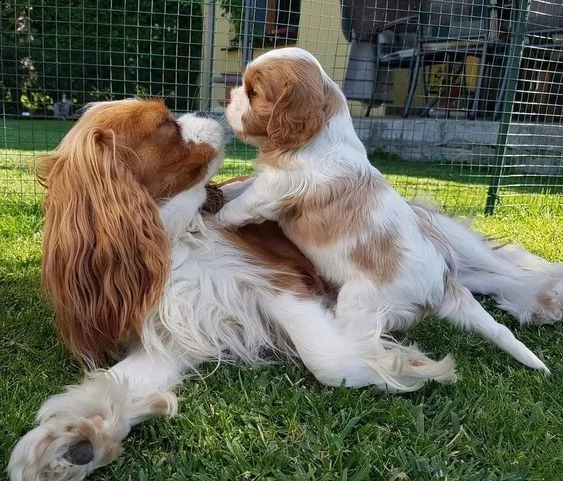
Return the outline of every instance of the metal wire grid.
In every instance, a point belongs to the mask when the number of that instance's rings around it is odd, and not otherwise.
[[[175,112],[198,109],[222,116],[231,88],[239,83],[246,62],[272,48],[294,45],[310,50],[346,93],[358,133],[374,155],[374,161],[404,195],[432,200],[444,209],[472,213],[499,206],[526,209],[561,196],[563,181],[562,142],[563,81],[562,74],[563,7],[559,0],[327,0],[312,2],[294,0],[146,1],[141,0],[31,1],[2,2],[0,39],[2,116],[0,191],[5,198],[37,200],[41,192],[28,170],[34,154],[53,148],[72,123],[81,106],[90,101],[140,95],[162,96]],[[222,178],[251,172],[254,152],[235,140],[229,144]]]

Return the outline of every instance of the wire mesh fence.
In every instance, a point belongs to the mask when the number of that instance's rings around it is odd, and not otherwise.
[[[556,0],[330,0],[315,1],[271,0],[169,1],[165,0],[1,1],[0,76],[2,131],[0,142],[0,198],[36,202],[42,194],[30,171],[35,154],[54,148],[88,102],[135,96],[162,96],[173,111],[204,110],[219,118],[224,113],[231,88],[239,84],[246,63],[269,49],[295,45],[311,51],[344,91],[358,133],[371,153],[373,161],[406,197],[424,198],[451,212],[468,213],[506,209],[551,208],[562,205],[563,179],[563,2]],[[253,150],[230,137],[221,178],[252,172]]]

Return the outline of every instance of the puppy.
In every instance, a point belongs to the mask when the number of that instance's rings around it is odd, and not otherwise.
[[[527,366],[548,372],[547,367],[504,326],[498,323],[486,312],[460,280],[458,270],[463,259],[468,261],[477,247],[491,258],[490,250],[474,246],[477,240],[457,226],[449,225],[448,220],[425,208],[410,204],[397,193],[378,170],[370,164],[366,151],[354,130],[344,95],[311,54],[297,47],[269,51],[249,64],[244,74],[243,85],[233,90],[226,116],[237,137],[259,149],[254,182],[237,198],[226,204],[217,215],[221,224],[232,228],[268,220],[277,220],[285,233],[312,262],[320,274],[339,288],[334,323],[351,336],[380,336],[390,331],[407,328],[428,315],[442,317],[463,328],[477,331]],[[444,228],[453,235],[460,229],[469,239],[461,254],[444,233]],[[553,317],[561,318],[561,298],[557,299]]]

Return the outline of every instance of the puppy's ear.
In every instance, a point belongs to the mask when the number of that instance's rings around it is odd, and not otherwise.
[[[47,189],[44,201],[45,220],[42,265],[42,283],[52,298],[57,322],[64,341],[76,356],[104,362],[109,356],[114,357],[140,333],[143,316],[157,304],[170,270],[170,249],[168,239],[161,223],[157,206],[145,189],[136,180],[133,171],[139,160],[132,151],[116,142],[115,135],[109,130],[87,127],[70,131],[56,153],[39,157],[37,176]]]
[[[324,90],[322,86],[298,80],[299,81],[288,81],[284,86],[282,94],[278,99],[268,123],[267,130],[268,138],[273,147],[277,149],[289,149],[298,148],[306,143],[323,128],[326,119]]]

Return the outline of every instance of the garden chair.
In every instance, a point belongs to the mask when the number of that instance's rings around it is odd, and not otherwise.
[[[357,100],[367,105],[366,116],[370,115],[371,108],[393,101],[393,68],[408,68],[412,62],[420,0],[342,0],[342,30],[346,38],[350,43],[350,51],[342,89],[348,100]]]
[[[507,70],[506,54],[509,45],[508,36],[502,31],[508,24],[502,21],[497,0],[422,0],[419,18],[419,27],[413,65],[410,74],[408,93],[405,105],[405,117],[411,108],[417,87],[421,81],[424,103],[421,116],[427,116],[438,105],[445,107],[445,115],[449,115],[452,109],[461,110],[467,114],[468,118],[476,118],[478,112],[484,113],[491,109],[487,104],[491,99],[484,99],[483,94],[485,89],[495,97],[493,116],[497,116],[501,108]],[[436,65],[444,65],[444,69],[437,87],[436,98],[430,99],[430,81],[432,70]],[[467,70],[469,57],[479,58],[479,68],[475,76],[475,87],[468,85],[469,76]]]
[[[561,88],[563,77],[563,2],[559,0],[531,0],[526,28],[522,68],[518,86],[517,105],[518,113],[524,114],[531,119],[554,119],[563,117],[563,92]],[[512,8],[525,7],[525,4],[515,2]]]

